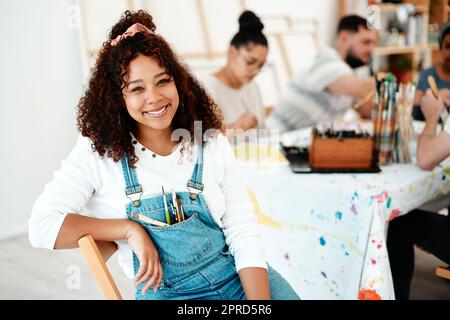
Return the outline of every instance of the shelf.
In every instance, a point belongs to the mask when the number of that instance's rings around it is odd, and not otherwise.
[[[374,49],[374,55],[385,55],[404,54],[413,53],[417,51],[434,50],[438,48],[438,45],[435,44],[431,45],[427,44],[425,45],[404,46],[392,47],[378,47]]]
[[[398,4],[390,4],[387,3],[383,4],[379,4],[378,7],[380,8],[380,12],[385,13],[395,13],[398,7]],[[415,6],[417,14],[418,13],[428,13],[429,10],[428,9],[426,5],[417,5]]]

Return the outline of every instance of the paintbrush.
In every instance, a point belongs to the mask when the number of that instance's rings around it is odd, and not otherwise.
[[[151,218],[137,213],[132,213],[132,215],[131,216],[136,219],[138,219],[142,221],[156,226],[163,227],[170,226],[167,224],[162,222]]]
[[[429,75],[427,79],[431,90],[436,99],[439,99],[440,94],[435,80],[433,76]],[[449,114],[447,110],[444,105],[443,111],[442,109],[440,116],[442,123],[443,127],[444,126],[448,118]]]
[[[367,103],[374,97],[375,93],[375,91],[371,91],[362,99],[355,103],[352,107],[355,110],[357,110]]]
[[[163,185],[162,188],[162,193],[164,205],[165,214],[167,223],[170,225],[171,223],[170,215],[168,209],[167,205],[167,201]]]

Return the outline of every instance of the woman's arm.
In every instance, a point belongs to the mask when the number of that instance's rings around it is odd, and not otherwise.
[[[247,300],[270,300],[271,298],[270,293],[268,273],[266,269],[260,268],[248,267],[250,268],[243,268],[238,272]]]
[[[109,260],[114,254],[117,250],[118,248],[117,244],[113,241],[96,241],[96,244],[105,262]]]
[[[130,220],[118,219],[100,219],[88,217],[78,214],[68,214],[65,219],[56,239],[54,249],[61,249],[78,248],[78,240],[84,236],[90,234],[97,241],[105,241],[126,240],[126,236],[128,231],[135,222]]]
[[[217,162],[223,164],[223,167],[217,165],[217,170],[223,170],[223,179],[220,183],[225,196],[225,212],[222,218],[223,230],[230,251],[234,257],[237,270],[246,295],[247,299],[270,299],[269,283],[266,260],[258,228],[257,220],[256,216],[253,212],[253,205],[243,184],[241,175],[237,170],[236,161],[229,142],[221,135],[218,139],[217,146],[220,150],[214,152]]]
[[[58,234],[55,244],[55,249],[65,249],[78,247],[78,240],[89,233],[95,240],[100,241],[103,249],[102,254],[104,258],[113,253],[111,245],[111,241],[120,240],[127,240],[140,261],[140,268],[136,276],[136,285],[146,282],[142,290],[144,294],[153,284],[155,292],[160,285],[163,275],[163,270],[159,260],[159,255],[151,239],[144,229],[137,223],[131,220],[111,219],[98,219],[84,216],[77,214],[68,214],[65,219]]]
[[[136,222],[126,219],[99,219],[85,216],[76,213],[81,213],[92,196],[101,186],[101,180],[98,168],[98,156],[92,152],[91,140],[80,136],[75,147],[72,151],[67,160],[63,161],[61,169],[55,173],[51,182],[47,184],[44,191],[35,202],[29,222],[29,239],[32,246],[51,249],[78,248],[78,240],[89,233],[98,242],[102,255],[106,261],[114,252],[117,246],[111,241],[127,240],[140,261],[140,268],[136,276],[138,284],[148,281],[143,288],[144,292],[153,284],[157,288],[162,278],[162,270],[157,251],[152,240],[144,228]]]
[[[117,244],[113,241],[120,240],[126,240],[129,233],[129,229],[133,226],[134,222],[130,220],[109,220],[92,218],[77,214],[68,214],[65,218],[55,242],[54,249],[62,249],[77,248],[79,239],[88,234],[92,235],[95,240],[103,259],[106,261],[117,251]]]
[[[237,121],[233,123],[226,126],[226,129],[237,130],[239,129],[244,130],[255,128],[258,126],[258,121],[255,115],[251,114],[253,113],[245,112],[247,113],[242,114]]]
[[[420,168],[424,170],[433,170],[437,164],[438,164],[450,155],[450,134],[444,129],[440,134],[436,135],[436,129],[441,112],[444,106],[442,98],[436,99],[431,92],[431,90],[427,90],[427,91],[421,102],[421,107],[426,121],[426,125],[418,140],[417,155],[417,162]]]

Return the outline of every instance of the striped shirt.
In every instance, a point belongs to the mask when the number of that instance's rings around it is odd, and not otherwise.
[[[266,123],[267,127],[279,129],[282,131],[289,131],[314,126],[318,124],[332,121],[343,116],[348,109],[352,106],[354,99],[349,96],[340,96],[326,90],[329,85],[346,75],[354,75],[354,71],[350,67],[342,58],[335,49],[329,47],[325,49],[315,57],[313,63],[310,68],[297,74],[290,80],[286,89],[282,93],[278,102],[271,116],[267,119]]]

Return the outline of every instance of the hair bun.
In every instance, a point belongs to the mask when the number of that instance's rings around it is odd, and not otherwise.
[[[261,33],[264,27],[264,25],[256,14],[251,11],[246,10],[242,13],[239,18],[239,32],[246,33]]]

